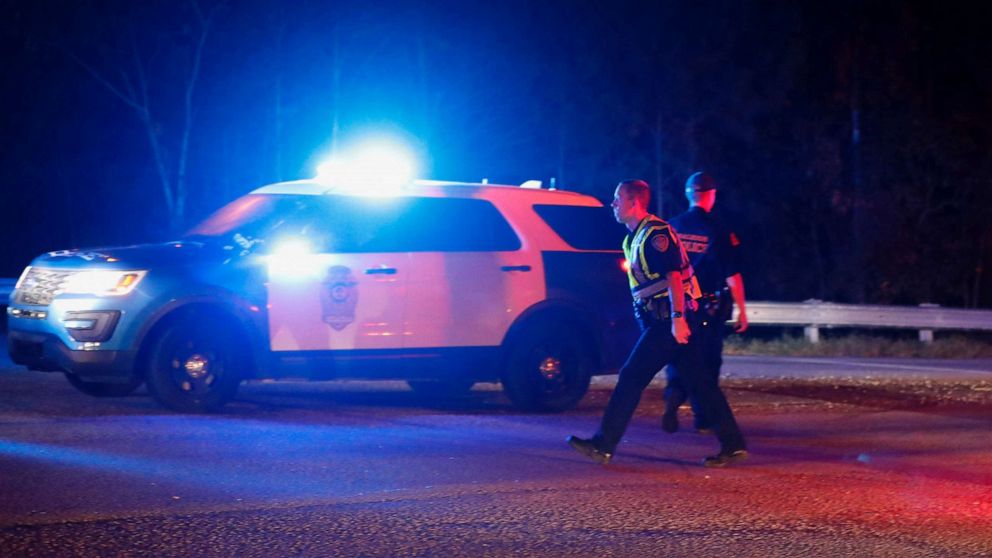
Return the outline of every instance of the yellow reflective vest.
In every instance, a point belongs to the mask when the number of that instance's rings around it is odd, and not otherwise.
[[[631,292],[635,300],[644,300],[668,296],[669,287],[666,274],[671,271],[680,271],[682,276],[683,289],[687,298],[699,299],[701,292],[690,262],[685,250],[671,226],[656,216],[648,215],[639,224],[636,230],[626,236],[623,243],[623,250],[628,263],[628,276]]]

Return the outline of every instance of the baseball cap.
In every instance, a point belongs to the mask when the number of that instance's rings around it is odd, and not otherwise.
[[[686,191],[699,192],[709,191],[717,189],[716,181],[709,175],[703,172],[696,172],[689,177],[686,181],[685,186]]]

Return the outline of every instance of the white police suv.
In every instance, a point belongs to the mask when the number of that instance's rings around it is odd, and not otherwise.
[[[145,382],[151,394],[166,407],[180,411],[215,411],[232,399],[241,380],[286,377],[403,379],[416,391],[435,396],[467,392],[475,382],[500,381],[512,402],[529,410],[559,411],[572,407],[583,397],[593,374],[615,371],[636,336],[619,245],[623,230],[596,198],[571,192],[495,185],[415,181],[385,195],[337,187],[316,180],[279,183],[260,188],[224,207],[178,240],[159,244],[53,252],[37,257],[21,275],[7,307],[11,360],[35,370],[63,372],[74,387],[93,396],[122,396]]]

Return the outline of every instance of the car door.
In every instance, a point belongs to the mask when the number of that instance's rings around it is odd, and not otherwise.
[[[522,310],[544,295],[532,287],[540,265],[520,250],[520,240],[495,207],[487,200],[462,198],[420,198],[404,215],[412,227],[420,223],[417,234],[407,237],[413,264],[408,278],[405,320],[405,348],[496,346],[500,344],[507,329]]]
[[[379,225],[392,219],[392,202],[378,198],[326,195],[315,197],[313,209],[300,224],[285,228],[291,233],[274,239],[268,257],[268,280],[267,285],[270,343],[272,351],[329,351],[395,349],[402,348],[403,316],[410,257],[406,252],[393,252],[381,242]]]

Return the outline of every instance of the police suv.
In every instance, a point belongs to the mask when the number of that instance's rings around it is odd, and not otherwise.
[[[619,245],[623,230],[596,198],[572,192],[496,185],[415,181],[388,195],[372,194],[312,180],[279,183],[262,187],[220,209],[179,240],[157,244],[50,252],[35,259],[24,271],[10,297],[8,345],[12,361],[35,370],[63,372],[72,385],[91,396],[123,396],[145,383],[151,395],[167,408],[185,412],[216,411],[232,398],[242,380],[282,377],[404,379],[414,391],[433,396],[464,394],[477,382],[499,381],[512,402],[529,410],[558,411],[573,407],[586,393],[591,375],[615,371],[636,336]]]

